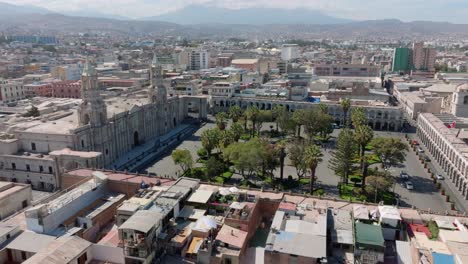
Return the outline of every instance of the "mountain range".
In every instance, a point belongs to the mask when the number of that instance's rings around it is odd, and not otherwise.
[[[203,24],[215,23],[228,24],[249,24],[253,25],[272,24],[339,24],[351,22],[351,20],[338,18],[326,15],[318,11],[307,9],[289,9],[267,8],[230,9],[215,7],[211,7],[199,5],[192,5],[181,9],[168,13],[157,16],[143,18],[143,20],[151,20],[171,22],[184,25]]]
[[[203,37],[210,38],[239,37],[243,38],[262,37],[270,38],[280,36],[284,38],[337,38],[344,39],[373,38],[400,39],[434,37],[468,37],[468,25],[426,21],[404,22],[395,19],[362,21],[351,21],[325,15],[317,11],[309,10],[285,10],[266,8],[258,8],[235,10],[212,7],[193,6],[166,14],[142,19],[134,19],[101,13],[91,10],[82,10],[69,13],[61,14],[37,7],[31,6],[18,6],[0,2],[0,31],[7,34],[28,33],[35,34],[39,33],[44,34],[98,32],[103,32],[122,35],[138,35]]]

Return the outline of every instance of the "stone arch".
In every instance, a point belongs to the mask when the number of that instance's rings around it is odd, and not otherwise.
[[[177,122],[176,117],[173,117],[173,126],[176,127],[177,126]]]
[[[468,95],[466,95],[465,97],[464,95],[463,104],[468,104]]]
[[[388,130],[391,131],[395,131],[396,129],[396,127],[394,123],[392,122],[391,121],[388,125]]]
[[[380,130],[381,129],[381,125],[380,121],[376,121],[374,124],[374,129],[376,130]]]

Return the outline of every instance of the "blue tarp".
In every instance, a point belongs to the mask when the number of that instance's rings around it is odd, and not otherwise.
[[[307,101],[308,100],[310,102],[316,103],[320,103],[321,99],[320,101],[320,98],[314,97],[308,97]]]
[[[432,253],[433,260],[433,264],[455,264],[455,263],[453,255],[444,254],[440,253]]]

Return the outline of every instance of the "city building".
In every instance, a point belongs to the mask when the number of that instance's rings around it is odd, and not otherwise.
[[[468,138],[466,131],[468,128],[467,122],[450,114],[442,114],[420,113],[417,122],[417,134],[421,141],[435,158],[435,160],[440,166],[450,177],[446,180],[452,182],[454,188],[463,198],[468,199],[468,162],[466,149]],[[448,128],[448,126],[452,127],[453,124],[454,128]]]
[[[346,76],[367,77],[373,77],[380,76],[380,66],[359,64],[320,64],[313,67],[313,73],[318,76]]]
[[[10,180],[15,178],[20,182],[31,182],[34,188],[43,186],[48,190],[59,188],[57,177],[61,171],[79,167],[106,167],[110,168],[127,166],[134,163],[135,159],[129,159],[124,155],[137,146],[146,144],[157,149],[159,142],[159,137],[168,133],[181,124],[188,114],[187,104],[196,105],[201,118],[205,118],[207,113],[207,102],[205,98],[191,96],[177,97],[168,97],[166,90],[162,83],[162,69],[155,56],[151,68],[151,84],[147,91],[147,97],[121,98],[111,98],[105,101],[101,95],[101,91],[98,87],[98,78],[97,73],[89,61],[86,62],[82,75],[79,107],[73,102],[69,101],[65,107],[50,107],[50,102],[38,106],[40,112],[42,107],[48,109],[40,118],[32,119],[16,119],[16,122],[8,122],[10,128],[0,141],[0,159],[3,163],[0,173],[0,177]],[[179,133],[188,133],[185,129]]]
[[[422,42],[416,42],[414,43],[413,44],[413,50],[412,54],[413,62],[413,68],[417,71],[425,71],[434,72],[435,70],[436,50],[435,48],[424,47],[424,43]]]
[[[409,48],[395,48],[394,50],[392,67],[392,71],[395,72],[409,73],[412,69],[413,62],[412,61],[412,50]]]
[[[300,57],[299,50],[299,46],[296,44],[283,44],[281,48],[281,59],[284,61],[288,61],[296,59]]]
[[[30,185],[11,182],[0,182],[0,220],[5,218],[27,207],[31,204],[32,196],[32,191]]]
[[[26,98],[27,94],[27,92],[24,87],[23,82],[14,80],[10,80],[0,79],[0,104],[8,104],[13,103],[19,100]]]
[[[259,60],[257,59],[233,59],[231,62],[232,67],[239,69],[243,69],[249,71],[259,71]]]
[[[75,64],[71,65],[64,65],[56,66],[52,69],[51,73],[53,78],[62,80],[63,81],[75,81],[80,80],[80,75],[83,69],[83,68],[82,64]]]
[[[189,54],[189,69],[192,70],[198,70],[207,69],[209,68],[209,64],[210,54],[208,51],[204,50],[191,50]]]

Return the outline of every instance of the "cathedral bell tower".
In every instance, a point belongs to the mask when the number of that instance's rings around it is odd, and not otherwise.
[[[107,111],[105,103],[100,94],[100,91],[98,85],[98,78],[97,73],[94,67],[89,60],[88,56],[86,56],[86,60],[81,77],[81,94],[82,102],[79,107],[78,112],[79,123],[81,126],[90,124],[93,127],[98,127],[104,125],[107,121]]]
[[[152,103],[165,104],[167,100],[167,93],[166,89],[163,84],[163,73],[161,65],[158,61],[156,54],[154,54],[150,69],[150,85],[148,89],[148,93],[149,101]]]

